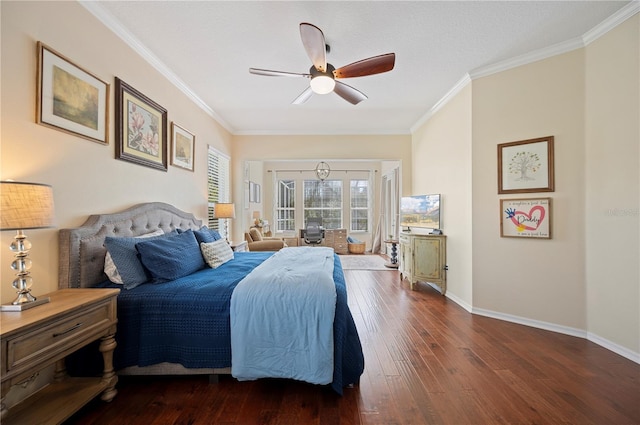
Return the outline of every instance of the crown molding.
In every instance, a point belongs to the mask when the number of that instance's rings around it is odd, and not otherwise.
[[[589,44],[605,34],[639,12],[640,10],[640,1],[636,0],[633,0],[601,23],[586,33],[582,36],[583,42],[586,47]]]
[[[464,87],[472,81],[470,74],[465,74],[451,89],[418,120],[410,129],[411,134],[415,133],[421,125],[425,123],[434,115],[445,105],[459,93]]]
[[[183,81],[142,43],[132,34],[116,19],[98,3],[100,2],[80,0],[77,2],[86,9],[105,25],[109,29],[119,37],[171,83],[181,91],[202,110],[213,118],[224,128],[230,133],[234,135],[234,129],[207,104]]]
[[[625,21],[636,14],[640,11],[640,0],[632,0],[632,1],[582,36],[522,55],[490,65],[474,69],[468,73],[448,92],[422,117],[411,127],[411,134],[415,133],[419,127],[429,120],[433,115],[461,91],[464,86],[475,79],[487,76],[525,65],[585,47]]]

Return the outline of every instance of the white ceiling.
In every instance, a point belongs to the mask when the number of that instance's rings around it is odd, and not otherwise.
[[[413,126],[425,119],[448,93],[470,79],[522,63],[584,46],[593,30],[615,21],[625,11],[638,6],[625,1],[210,1],[101,1],[82,3],[186,92],[233,134],[408,134]],[[368,95],[368,99],[354,106],[334,94],[315,95],[304,105],[290,104],[308,85],[309,79],[259,76],[248,73],[250,67],[306,73],[311,65],[300,40],[299,25],[303,21],[321,27],[331,50],[327,58],[336,68],[368,57],[391,52],[396,52],[395,68],[386,74],[341,80]],[[126,81],[138,89],[141,82]]]

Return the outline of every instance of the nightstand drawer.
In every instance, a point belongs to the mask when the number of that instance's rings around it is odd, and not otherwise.
[[[108,327],[112,322],[109,303],[102,303],[79,313],[75,312],[62,318],[54,324],[25,333],[7,341],[8,345],[7,367],[8,371],[30,362],[34,359],[53,356],[80,343],[86,338],[92,337],[95,333]]]

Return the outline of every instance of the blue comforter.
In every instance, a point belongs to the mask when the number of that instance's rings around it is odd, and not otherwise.
[[[206,268],[186,277],[160,284],[145,284],[130,290],[123,290],[118,297],[118,330],[116,335],[117,343],[114,360],[116,369],[132,366],[147,366],[163,362],[178,363],[188,368],[225,368],[231,366],[230,317],[230,299],[236,285],[252,270],[273,254],[266,252],[235,253],[235,258],[216,269]],[[336,291],[336,308],[333,326],[334,342],[334,359],[332,388],[341,395],[343,386],[357,383],[364,369],[364,359],[358,333],[347,303],[346,283],[339,258],[335,254],[333,275]]]

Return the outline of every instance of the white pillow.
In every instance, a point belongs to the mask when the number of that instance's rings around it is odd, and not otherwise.
[[[111,282],[118,284],[123,284],[122,279],[115,265],[109,252],[108,251],[105,257],[104,268],[104,272],[107,276]],[[164,231],[161,229],[156,230],[156,231],[136,237],[140,239],[145,238],[156,236],[160,236],[164,234]]]
[[[200,246],[202,254],[208,265],[212,268],[216,268],[228,261],[234,258],[234,253],[227,241],[222,239],[208,243],[201,243]]]

